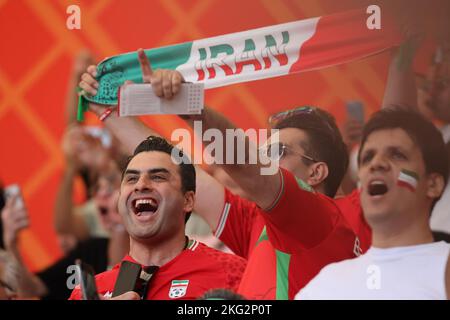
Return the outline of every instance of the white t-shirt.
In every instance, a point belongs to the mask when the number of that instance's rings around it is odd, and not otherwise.
[[[398,300],[409,299],[413,300],[424,299],[441,300],[446,299],[446,284],[445,279],[446,267],[450,251],[450,245],[442,241],[427,244],[412,246],[383,249],[371,247],[365,254],[357,258],[334,263],[327,266],[296,295],[295,300],[314,300],[318,299],[333,300],[353,299],[358,300]]]
[[[430,223],[431,230],[444,232],[450,234],[450,183],[448,183],[441,198],[436,204],[432,212]],[[444,140],[446,143],[450,142],[450,125],[445,125],[441,130]]]

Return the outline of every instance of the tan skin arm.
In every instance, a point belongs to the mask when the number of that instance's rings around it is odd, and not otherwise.
[[[73,180],[78,173],[78,169],[72,159],[68,159],[66,151],[66,166],[57,192],[54,209],[54,226],[56,231],[61,234],[72,234],[78,239],[86,239],[88,236],[88,229],[82,217],[76,214],[72,200]],[[76,57],[73,65],[73,69],[69,80],[66,98],[66,120],[68,131],[73,126],[77,126],[77,120],[76,120],[78,100],[77,89],[78,82],[80,77],[86,68],[92,63],[93,59],[91,55],[88,51],[84,50],[79,53]]]
[[[27,298],[40,297],[45,295],[47,291],[45,284],[36,276],[27,269],[22,260],[20,252],[18,248],[19,235],[20,231],[29,227],[29,218],[28,213],[25,207],[19,208],[16,205],[17,197],[13,197],[8,199],[1,213],[4,234],[3,235],[5,247],[6,251],[11,254],[11,258],[15,260],[14,264],[15,268],[14,273],[18,275],[17,282],[18,289],[17,293],[20,298]]]
[[[76,57],[73,65],[73,69],[69,80],[67,92],[66,97],[66,120],[67,126],[77,124],[77,116],[78,98],[77,87],[80,77],[89,65],[93,64],[93,58],[90,52],[86,50],[82,50]]]
[[[89,229],[82,215],[74,205],[72,199],[74,178],[79,174],[81,168],[88,168],[89,172],[98,170],[109,156],[108,152],[102,145],[100,139],[92,136],[85,131],[83,127],[76,125],[72,125],[66,132],[63,138],[62,148],[66,161],[66,165],[60,185],[57,194],[54,210],[54,224],[57,232],[63,234],[70,234],[74,236],[79,240],[86,240],[89,236]]]
[[[89,235],[89,230],[84,220],[79,213],[77,214],[72,201],[73,187],[73,183],[77,172],[75,168],[68,165],[65,170],[57,192],[54,209],[54,226],[57,233],[62,234],[72,234],[79,240],[87,239]]]
[[[241,144],[245,145],[245,164],[237,164],[237,160],[232,164],[220,165],[225,170],[247,195],[249,199],[256,203],[260,208],[267,208],[274,202],[280,187],[280,179],[278,174],[270,175],[262,175],[261,170],[265,166],[259,162],[255,164],[250,164],[250,152],[254,152],[254,148],[250,148],[250,142],[247,136],[239,136],[236,140],[234,152],[235,158],[238,152],[237,146]],[[202,130],[205,131],[209,129],[218,129],[225,138],[226,130],[237,128],[234,124],[218,112],[207,107],[206,106],[201,117],[193,117],[185,119],[192,128],[195,120],[202,120]],[[226,145],[225,142],[223,151],[224,159],[226,159]],[[256,155],[252,155],[256,158],[259,159]]]
[[[424,33],[425,27],[422,22],[418,17],[426,5],[421,5],[405,9],[403,8],[397,8],[396,14],[399,27],[407,40],[398,48],[393,49],[391,61],[389,68],[386,86],[382,104],[382,108],[397,107],[405,107],[414,110],[418,109],[416,82],[413,67],[414,57],[424,37]]]
[[[396,48],[393,52],[391,62],[389,68],[388,76],[384,95],[382,105],[383,108],[398,107],[406,107],[417,111],[417,91],[415,77],[412,64],[412,59],[408,61],[407,51],[410,50],[415,51],[414,43],[412,41],[404,43],[401,48]]]

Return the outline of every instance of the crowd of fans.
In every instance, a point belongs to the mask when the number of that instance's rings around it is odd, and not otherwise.
[[[333,116],[319,107],[305,106],[283,111],[268,119],[272,128],[279,129],[275,136],[270,137],[262,151],[281,166],[276,175],[260,175],[264,164],[215,164],[211,166],[193,166],[188,157],[136,117],[120,117],[114,112],[103,118],[104,127],[88,127],[76,122],[77,85],[87,95],[95,95],[98,86],[95,76],[96,68],[89,54],[83,52],[76,60],[67,101],[67,128],[61,144],[66,163],[59,186],[54,207],[54,225],[64,257],[44,270],[32,274],[24,265],[18,246],[18,233],[30,225],[26,205],[18,205],[19,196],[1,196],[0,253],[0,299],[83,299],[81,285],[70,286],[67,270],[79,260],[94,267],[98,295],[104,299],[448,299],[450,295],[450,188],[448,184],[450,152],[450,44],[444,41],[437,49],[440,59],[433,61],[426,75],[416,75],[403,50],[394,49],[381,109],[363,123],[349,114],[344,127],[339,131]],[[143,50],[138,50],[138,59],[142,66],[143,78],[161,99],[170,99],[178,93],[183,79],[179,72],[171,70],[152,70]],[[201,115],[181,117],[192,127],[194,121],[202,121],[202,130],[214,128],[223,133],[235,127],[229,120],[208,106]],[[121,275],[129,264],[139,266],[138,282],[128,291],[117,293]],[[81,205],[73,204],[74,182],[79,179],[83,181],[88,199]],[[245,160],[254,155],[248,137],[241,136],[245,146]],[[88,109],[99,117],[103,114],[105,107],[91,103]],[[185,160],[178,164],[171,159],[175,151]],[[417,47],[417,39],[409,37],[408,48]],[[442,124],[438,130],[435,119]]]

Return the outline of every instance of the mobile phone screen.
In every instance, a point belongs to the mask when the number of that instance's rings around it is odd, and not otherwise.
[[[364,123],[364,105],[359,101],[348,101],[346,105],[347,111],[348,114],[354,119],[362,124]]]
[[[138,281],[142,270],[141,265],[127,261],[122,261],[119,271],[119,274],[117,278],[113,292],[112,297],[118,296],[129,291],[134,291],[139,281]]]
[[[102,128],[94,126],[83,126],[84,130],[89,134],[94,137],[100,139],[101,143],[104,148],[110,148],[112,144],[112,138],[109,132],[106,130]]]
[[[24,203],[20,187],[18,184],[13,184],[6,187],[5,186],[4,192],[5,202],[10,198],[15,197],[13,196],[17,197],[16,203],[15,205],[15,209],[23,209],[25,205],[24,204]]]
[[[95,274],[93,268],[89,265],[85,263],[81,262],[81,260],[77,260],[76,263],[77,268],[77,272],[79,276],[79,281],[83,300],[100,300],[97,290],[95,279]]]

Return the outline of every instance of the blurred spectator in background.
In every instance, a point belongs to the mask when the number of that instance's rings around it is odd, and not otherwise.
[[[84,262],[90,264],[97,273],[105,271],[111,266],[117,263],[125,256],[129,249],[129,237],[122,223],[117,210],[117,202],[121,176],[120,167],[127,159],[122,156],[122,162],[117,162],[112,159],[107,160],[102,167],[93,178],[93,200],[100,215],[98,219],[109,236],[105,237],[91,237],[87,240],[78,242],[74,248],[68,251],[66,255],[48,268],[39,272],[34,277],[23,265],[17,242],[19,232],[29,226],[27,216],[26,209],[18,209],[14,207],[14,203],[7,203],[2,212],[3,230],[3,236],[5,247],[10,255],[17,261],[16,265],[20,266],[21,281],[18,282],[18,296],[23,298],[30,297],[40,297],[46,299],[67,299],[72,289],[68,284],[69,267],[74,265],[76,259],[80,259]]]
[[[49,288],[49,294],[44,298],[49,299],[67,299],[70,295],[72,288],[67,285],[67,268],[75,263],[75,259],[80,259],[84,262],[92,266],[96,273],[104,272],[114,265],[121,261],[124,256],[128,253],[129,247],[129,237],[122,223],[117,207],[121,175],[120,169],[126,161],[126,157],[122,157],[120,162],[118,162],[110,158],[97,173],[93,180],[93,200],[96,206],[99,221],[103,228],[107,233],[109,237],[92,236],[86,240],[79,242],[75,248],[67,253],[66,256],[61,259],[52,266],[38,273],[38,275],[46,284]]]
[[[54,220],[55,228],[57,233],[63,235],[63,248],[71,249],[77,241],[85,240],[91,237],[106,237],[109,236],[102,226],[99,219],[99,213],[92,197],[92,180],[109,160],[110,156],[107,149],[103,146],[100,138],[95,137],[82,126],[72,125],[66,132],[63,138],[62,148],[66,160],[66,164],[61,182],[57,192],[54,211]],[[75,178],[80,175],[83,170],[86,174],[85,183],[88,199],[82,206],[75,206],[73,202],[73,190]]]
[[[0,179],[0,213],[3,208],[5,204],[4,198],[4,194],[3,185],[2,181]],[[3,225],[1,217],[0,219],[0,249],[4,249],[3,236]]]
[[[432,62],[426,73],[424,81],[422,81],[419,87],[420,96],[424,97],[420,101],[420,110],[431,116],[442,124],[441,130],[447,149],[447,156],[450,163],[450,39],[446,39],[437,49]],[[441,200],[437,203],[432,213],[431,220],[431,228],[436,231],[443,233],[450,234],[450,187],[447,185]],[[440,236],[440,234],[435,235]]]
[[[87,200],[84,206],[80,206],[77,211],[72,201],[73,193],[73,186],[75,177],[80,176],[85,186],[87,197],[89,199],[89,174],[86,168],[80,167],[76,167],[77,162],[72,155],[75,151],[70,151],[76,147],[65,140],[70,140],[70,135],[74,136],[75,133],[70,134],[70,128],[74,126],[78,126],[77,119],[77,103],[78,99],[77,92],[78,91],[76,79],[81,75],[82,71],[85,67],[93,62],[93,58],[88,50],[82,50],[75,58],[69,79],[66,97],[66,124],[67,128],[63,140],[62,148],[64,153],[66,162],[62,176],[55,203],[54,220],[55,230],[57,233],[60,246],[65,254],[75,247],[79,239],[87,238],[88,232],[84,222],[80,220],[82,216],[81,212],[84,212],[86,217],[95,216],[95,208],[92,202]]]
[[[16,271],[20,269],[16,260],[11,254],[4,250],[0,249],[0,300],[7,300],[15,298],[17,295],[18,283],[19,275]]]
[[[17,277],[13,277],[12,280],[10,274],[15,274],[7,271],[11,270],[15,270],[14,264],[15,260],[8,252],[4,250],[3,237],[3,226],[2,219],[0,219],[0,300],[6,300],[12,298],[17,290]],[[0,180],[0,213],[4,206],[4,202],[3,187]]]
[[[13,295],[17,298],[31,298],[45,295],[47,291],[43,282],[29,271],[24,265],[18,248],[19,232],[29,226],[29,219],[27,210],[25,206],[17,206],[18,196],[14,196],[10,198],[6,199],[2,190],[2,201],[4,205],[0,210],[1,225],[2,229],[0,232],[5,250],[1,250],[0,264],[2,271],[0,274],[0,287],[3,287],[8,297]]]
[[[348,151],[349,155],[349,165],[345,176],[340,187],[340,191],[337,196],[344,196],[354,191],[357,187],[357,154],[359,149],[359,145],[362,134],[362,130],[364,125],[364,119],[356,119],[347,108],[346,118],[344,124],[342,128],[342,135]],[[361,102],[361,107],[364,112],[364,106]]]
[[[91,237],[108,237],[108,233],[100,221],[97,207],[92,197],[92,191],[93,179],[108,161],[110,157],[120,157],[109,133],[101,127],[89,126],[83,126],[76,121],[78,103],[77,84],[79,78],[88,65],[94,62],[90,52],[84,49],[76,56],[68,85],[68,90],[66,98],[66,116],[67,128],[62,140],[62,149],[65,159],[65,165],[55,201],[54,214],[54,224],[62,250],[66,253],[75,247],[77,242],[85,240]],[[74,184],[77,179],[83,182],[87,201],[79,205],[73,203]]]

